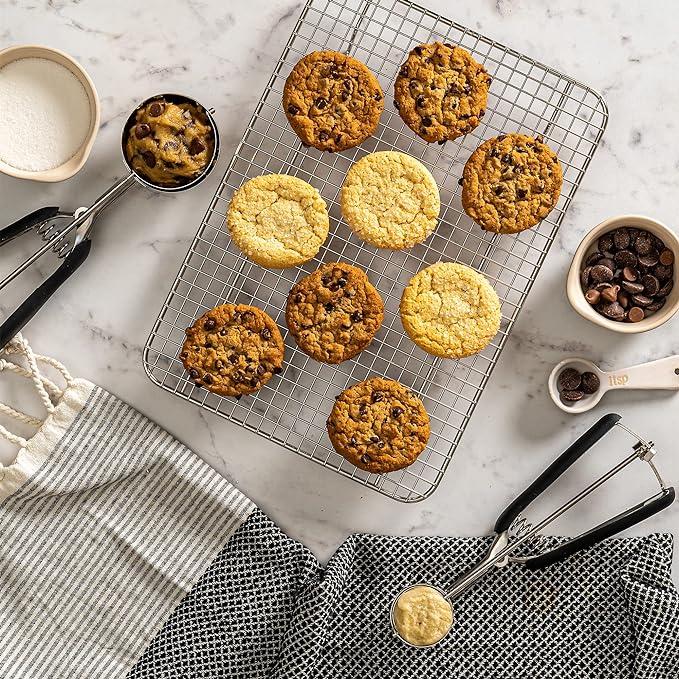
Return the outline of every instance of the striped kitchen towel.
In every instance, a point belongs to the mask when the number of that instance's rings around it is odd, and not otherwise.
[[[402,537],[369,535],[350,535],[323,569],[307,548],[289,538],[243,495],[167,433],[119,399],[87,381],[72,378],[58,362],[34,354],[19,336],[0,360],[0,369],[32,380],[48,414],[44,421],[0,404],[0,415],[40,428],[28,441],[0,425],[0,433],[21,448],[14,464],[0,469],[0,679],[267,679],[443,679],[591,678],[675,679],[679,678],[679,595],[671,580],[672,536],[666,535],[610,540],[538,573],[515,564],[493,571],[456,603],[454,632],[433,649],[405,647],[391,632],[388,616],[390,601],[404,586],[421,580],[445,586],[476,562],[488,547],[489,538]],[[37,363],[46,363],[60,371],[67,386],[61,388],[41,374]]]

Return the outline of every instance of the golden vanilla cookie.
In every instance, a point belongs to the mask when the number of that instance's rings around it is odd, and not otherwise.
[[[395,83],[395,103],[402,119],[415,133],[427,142],[444,142],[468,133],[478,126],[485,112],[489,87],[491,79],[484,66],[476,62],[468,52],[461,47],[446,43],[435,42],[417,46],[411,52],[400,70]]]
[[[562,185],[562,172],[557,156],[542,139],[520,134],[506,134],[486,141],[473,152],[465,166],[462,179],[462,204],[467,214],[485,230],[505,234],[517,233],[532,227],[548,215],[557,203]]]
[[[264,267],[283,268],[299,265],[311,259],[317,254],[327,237],[329,229],[329,219],[326,204],[316,189],[299,178],[283,174],[265,174],[249,180],[236,191],[229,206],[227,217],[227,225],[233,240],[249,259]]]
[[[400,304],[400,315],[404,329],[413,342],[428,353],[445,358],[462,358],[478,353],[489,344],[499,330],[501,317],[501,305],[498,296],[486,278],[474,269],[458,263],[438,262],[422,270],[413,277],[403,292]]]
[[[333,446],[338,453],[357,467],[373,473],[385,473],[398,470],[411,465],[425,448],[430,435],[429,418],[422,402],[414,393],[398,382],[378,377],[374,377],[347,388],[337,397],[327,422],[328,433]]]
[[[292,70],[285,83],[283,94],[283,107],[289,123],[305,145],[314,147],[322,151],[340,151],[356,146],[375,133],[384,105],[384,96],[377,79],[364,64],[352,57],[333,51],[326,50],[311,53],[303,57]]]
[[[440,196],[435,180],[427,168],[418,160],[404,153],[392,151],[370,153],[354,164],[348,172],[343,185],[340,198],[342,213],[347,223],[358,236],[376,247],[399,250],[410,248],[426,239],[436,226],[440,208]]]
[[[307,354],[318,361],[336,364],[353,357],[368,347],[383,321],[384,307],[381,297],[362,270],[346,263],[333,262],[324,264],[316,271],[300,280],[292,289],[289,295],[286,308],[286,322],[291,333],[300,348]]]
[[[183,365],[197,385],[221,395],[238,397],[256,391],[269,381],[273,375],[281,372],[284,354],[284,343],[276,323],[263,311],[255,306],[225,304],[210,310],[195,321],[194,325],[186,330],[186,338],[180,356]]]

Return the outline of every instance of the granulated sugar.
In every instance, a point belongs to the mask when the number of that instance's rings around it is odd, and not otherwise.
[[[80,81],[64,66],[44,58],[23,58],[10,63],[0,69],[0,159],[14,168],[29,171],[43,171],[55,168],[70,159],[78,150],[88,134],[91,120],[88,96]]]

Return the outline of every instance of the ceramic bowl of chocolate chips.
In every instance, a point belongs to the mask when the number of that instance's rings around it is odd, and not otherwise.
[[[567,286],[568,299],[575,311],[585,318],[612,331],[629,334],[643,332],[656,328],[671,318],[679,309],[679,290],[675,257],[679,257],[679,240],[672,230],[657,220],[639,215],[622,215],[603,221],[586,236],[575,253],[568,275]]]

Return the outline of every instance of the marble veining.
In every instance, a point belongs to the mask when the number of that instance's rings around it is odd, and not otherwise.
[[[424,1],[427,6],[582,80],[603,93],[611,112],[608,129],[438,492],[417,505],[399,505],[158,389],[146,379],[141,363],[141,349],[208,203],[301,10],[300,0],[251,0],[247,3],[183,2],[118,0],[114,3],[56,0],[0,0],[0,48],[21,43],[42,43],[68,51],[85,66],[95,81],[102,102],[102,128],[90,159],[81,174],[59,185],[40,185],[0,176],[0,220],[4,224],[41,205],[59,204],[70,209],[93,199],[123,173],[119,129],[134,103],[158,91],[182,91],[215,108],[222,139],[222,155],[213,176],[189,193],[162,197],[135,187],[98,220],[91,259],[25,330],[35,349],[58,357],[76,375],[89,378],[122,397],[161,424],[242,489],[292,535],[325,560],[343,538],[353,531],[416,535],[422,534],[469,535],[488,533],[502,508],[581,431],[607,411],[619,411],[629,425],[657,441],[659,465],[668,479],[679,485],[679,453],[675,445],[678,398],[666,392],[610,394],[592,413],[572,418],[554,407],[547,396],[546,379],[553,364],[573,353],[592,359],[606,370],[679,353],[679,319],[644,336],[614,336],[577,316],[566,302],[564,282],[571,256],[584,234],[602,219],[620,213],[647,213],[677,228],[676,196],[679,190],[679,158],[676,152],[676,117],[679,95],[675,82],[679,5],[669,0],[641,3],[567,1],[539,4],[524,0]],[[603,518],[640,498],[634,474],[623,479],[620,492],[609,491],[593,502],[590,516]],[[0,298],[2,316],[51,272],[55,262],[45,259]],[[2,249],[0,265],[4,272],[34,249],[37,242],[27,237]],[[632,532],[679,531],[678,504]],[[574,531],[583,525],[567,519],[560,532]],[[555,488],[554,499],[574,489]],[[583,483],[590,477],[579,472],[573,481]],[[14,394],[1,384],[3,399]]]

